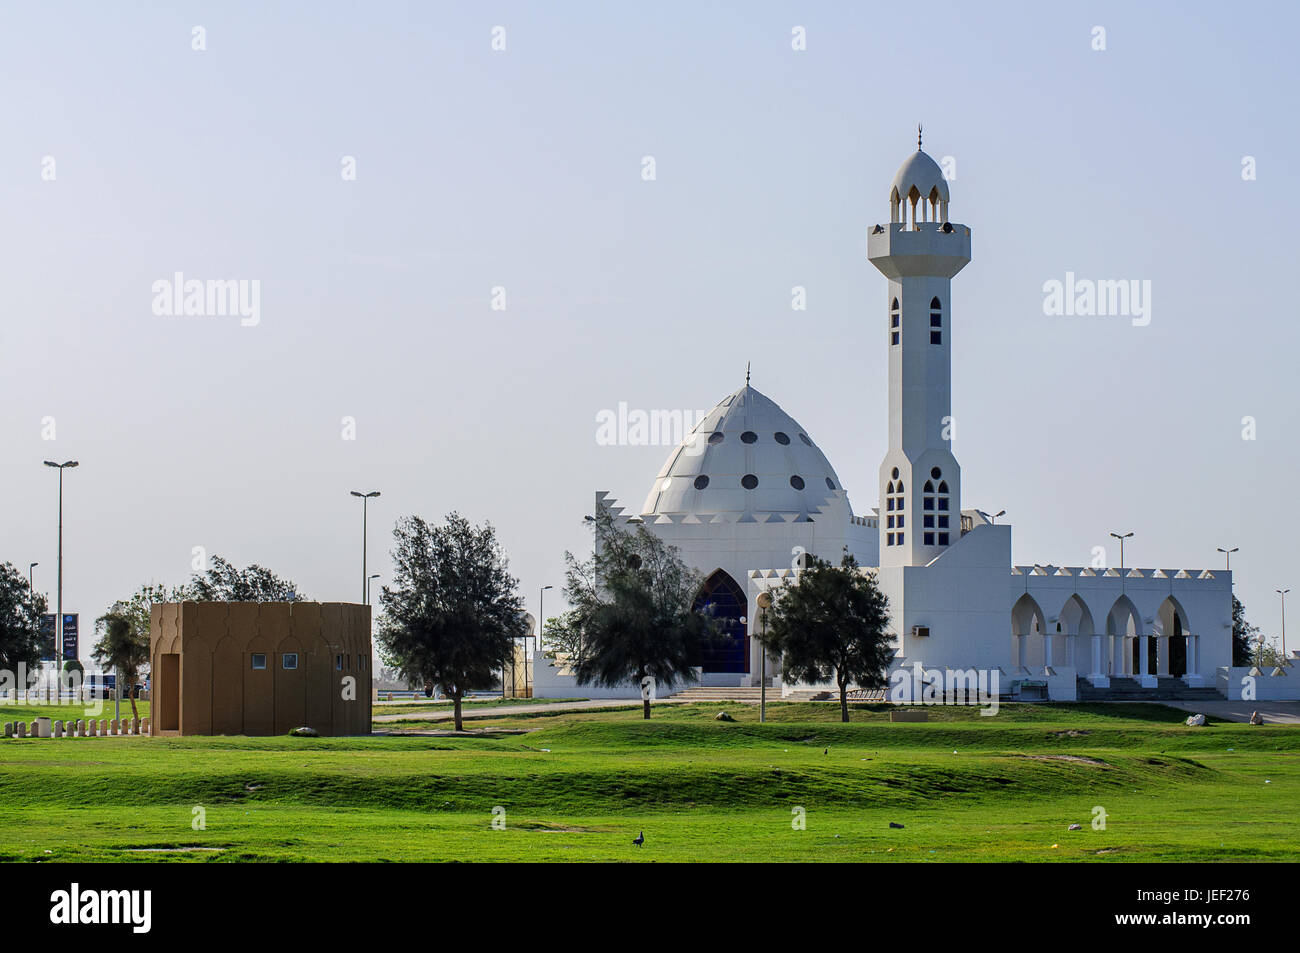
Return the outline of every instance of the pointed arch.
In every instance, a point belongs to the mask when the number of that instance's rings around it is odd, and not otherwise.
[[[731,575],[719,567],[710,574],[700,588],[693,605],[693,611],[707,614],[719,621],[722,631],[719,640],[701,648],[699,663],[704,673],[749,673],[749,650],[746,624],[740,620],[747,615],[748,602],[744,592]]]
[[[1066,600],[1058,616],[1061,622],[1063,634],[1078,636],[1090,636],[1097,634],[1091,612],[1080,596],[1076,592]]]
[[[1037,601],[1026,591],[1012,607],[1011,630],[1012,655],[1016,660],[1016,664],[1028,667],[1045,664],[1044,660],[1045,656],[1042,636],[1047,632],[1046,617]]]
[[[1186,611],[1177,598],[1170,594],[1162,602],[1156,612],[1153,623],[1153,635],[1168,636],[1164,647],[1168,654],[1166,664],[1161,666],[1160,672],[1179,678],[1187,674],[1187,637],[1192,631]],[[1160,646],[1157,639],[1157,652]]]

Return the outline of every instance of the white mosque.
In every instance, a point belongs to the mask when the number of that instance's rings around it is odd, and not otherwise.
[[[727,623],[727,642],[702,660],[702,683],[717,686],[753,686],[759,684],[759,645],[749,634],[759,615],[757,596],[798,575],[805,551],[837,564],[845,548],[875,573],[889,600],[897,646],[896,669],[999,671],[1002,692],[1025,690],[1062,701],[1114,692],[1161,694],[1224,686],[1231,663],[1231,576],[1225,571],[1011,564],[1012,527],[975,508],[963,508],[961,469],[950,448],[951,368],[955,311],[950,282],[971,261],[971,229],[949,221],[950,184],[919,144],[902,165],[889,188],[890,222],[869,229],[866,257],[887,280],[879,339],[888,352],[888,450],[879,469],[877,508],[856,516],[840,478],[807,429],[749,384],[725,397],[669,455],[639,510],[631,512],[600,492],[595,502],[622,523],[643,525],[674,546],[704,579],[697,606],[711,605]],[[788,695],[817,686],[780,685],[779,664],[768,663],[769,684]],[[539,693],[544,694],[558,672],[537,672]]]

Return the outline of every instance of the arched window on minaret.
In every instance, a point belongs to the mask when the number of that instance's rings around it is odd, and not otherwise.
[[[903,545],[905,525],[904,514],[905,505],[904,486],[903,482],[899,477],[898,468],[893,468],[892,478],[887,484],[885,490],[886,526],[886,546]]]
[[[930,344],[942,344],[942,329],[943,325],[942,308],[941,304],[937,296],[932,298],[930,305]]]
[[[949,544],[950,536],[949,489],[946,481],[940,480],[937,489],[937,526],[938,530],[937,545],[944,546]]]
[[[896,224],[900,222],[900,211],[901,199],[899,194],[897,188],[893,188],[890,195],[891,217],[891,223]]]
[[[891,346],[900,344],[901,326],[900,306],[899,300],[895,297],[892,301],[890,309],[890,342]]]

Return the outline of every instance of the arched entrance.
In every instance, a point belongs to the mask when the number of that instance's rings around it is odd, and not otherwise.
[[[1012,607],[1012,655],[1017,665],[1029,668],[1040,668],[1048,664],[1047,658],[1048,654],[1046,641],[1047,627],[1044,614],[1037,602],[1030,594],[1024,593]]]
[[[1160,673],[1180,678],[1187,674],[1188,664],[1187,637],[1189,633],[1186,612],[1179,602],[1171,595],[1164,600],[1157,611],[1155,619],[1157,633],[1164,637],[1167,659],[1161,659]]]
[[[722,630],[721,637],[704,646],[700,655],[700,664],[704,673],[749,673],[749,650],[746,624],[740,620],[747,615],[747,600],[742,589],[728,573],[719,568],[707,578],[695,600],[693,609],[710,615],[718,621]]]

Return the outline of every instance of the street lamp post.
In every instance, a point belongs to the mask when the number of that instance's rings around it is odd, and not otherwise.
[[[1133,531],[1122,535],[1112,532],[1109,534],[1120,541],[1120,570],[1124,570],[1124,557],[1123,553],[1124,549],[1124,540],[1134,535]]]
[[[1238,551],[1240,547],[1234,547],[1230,549],[1219,547],[1217,551],[1225,554],[1226,563],[1225,568],[1226,571],[1230,572],[1230,560],[1231,554]]]
[[[990,519],[990,523],[995,526],[996,522],[996,519],[1006,514],[1006,510],[1005,509],[998,511],[998,513],[993,515]]]
[[[772,598],[770,592],[766,590],[758,595],[756,602],[759,608],[760,638],[760,724],[765,722],[766,683],[765,664],[767,651],[765,641],[766,615],[772,603]]]
[[[366,592],[366,604],[370,604],[370,583],[373,579],[380,578],[380,574],[372,574],[367,577]]]
[[[362,568],[363,590],[363,604],[369,604],[367,566],[366,560],[367,552],[367,545],[366,541],[367,533],[368,507],[368,499],[381,496],[379,491],[374,491],[363,493],[353,490],[350,494],[363,500],[363,564]]]
[[[1291,591],[1290,588],[1274,590],[1281,595],[1281,621],[1282,625],[1281,632],[1281,649],[1282,659],[1285,664],[1286,658],[1285,627],[1285,595]]]
[[[29,565],[29,612],[34,615],[34,577],[33,572],[34,568],[38,566],[40,562],[31,562]]]
[[[63,470],[78,467],[80,461],[70,460],[60,464],[52,461],[44,461],[44,465],[59,470],[58,538],[57,602],[56,615],[56,631],[55,658],[56,672],[61,668],[63,660],[63,627],[62,594],[63,587],[62,574],[63,565],[62,548],[62,540],[63,519],[62,508],[63,486]]]
[[[538,632],[536,644],[536,654],[540,655],[541,650],[542,635],[545,621],[544,608],[544,592],[555,587],[552,585],[541,586],[539,593],[539,605]]]

